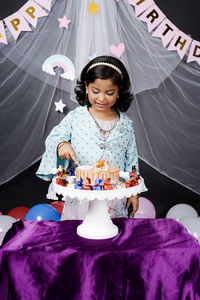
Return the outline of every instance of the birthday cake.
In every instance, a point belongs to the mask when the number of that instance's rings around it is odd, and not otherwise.
[[[93,165],[84,165],[76,168],[75,170],[75,174],[77,178],[77,180],[83,179],[83,183],[84,185],[87,181],[88,183],[88,178],[90,179],[90,183],[93,185],[94,185],[97,178],[102,180],[105,181],[107,180],[105,179],[110,179],[111,181],[115,180],[119,180],[119,168],[116,167],[111,165],[105,160],[99,160]]]
[[[61,166],[56,170],[56,174],[54,178],[55,183],[61,186],[79,190],[113,190],[132,187],[138,186],[141,182],[141,178],[139,174],[137,174],[135,167],[132,168],[132,172],[120,172],[118,168],[109,164],[106,160],[99,160],[93,165],[86,165],[80,166],[75,169],[65,169]],[[126,179],[120,178],[120,173],[126,173]]]

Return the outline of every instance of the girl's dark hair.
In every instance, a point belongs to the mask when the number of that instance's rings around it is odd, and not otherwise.
[[[96,79],[111,79],[114,85],[117,85],[119,89],[119,96],[113,108],[114,110],[123,112],[127,111],[133,99],[133,95],[130,89],[131,88],[130,79],[127,71],[125,67],[121,61],[114,57],[110,56],[100,56],[95,58],[87,64],[84,68],[81,73],[80,80],[77,80],[77,85],[74,90],[76,94],[76,98],[79,104],[79,105],[83,106],[87,105],[89,107],[91,105],[86,95],[86,90],[85,85],[89,86],[89,83],[93,83]],[[122,72],[122,76],[118,71],[111,67],[104,65],[98,65],[93,67],[88,71],[91,65],[102,62],[111,64],[117,67]]]

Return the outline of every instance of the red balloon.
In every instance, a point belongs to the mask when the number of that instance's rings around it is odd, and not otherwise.
[[[19,207],[21,206],[17,207],[9,211],[7,215],[12,217],[16,219],[25,219],[25,217],[27,213],[29,210],[29,208],[27,207]]]
[[[56,209],[60,215],[61,217],[63,209],[64,205],[64,202],[62,201],[55,201],[50,204],[50,205]]]

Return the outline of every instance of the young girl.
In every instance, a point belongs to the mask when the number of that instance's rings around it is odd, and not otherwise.
[[[36,174],[40,177],[46,180],[51,180],[53,176],[52,169],[62,165],[66,169],[70,160],[80,164],[92,164],[100,159],[104,159],[108,160],[110,164],[116,166],[122,171],[130,172],[135,165],[138,171],[138,158],[134,132],[131,119],[122,112],[127,111],[133,98],[130,88],[130,81],[129,76],[125,67],[120,60],[110,56],[101,56],[95,58],[86,65],[82,71],[80,79],[77,83],[75,90],[77,102],[81,105],[68,114],[61,122],[58,126],[54,127],[50,134],[46,140],[46,151],[43,156],[40,166]],[[85,204],[81,204],[76,198],[76,201],[67,201],[65,207],[64,218],[75,219],[84,218],[87,208]],[[122,209],[122,202],[116,200],[112,202],[112,217],[120,217],[124,216]],[[126,202],[126,210],[132,204],[133,209],[129,216],[133,216],[139,206],[138,195],[129,198]]]

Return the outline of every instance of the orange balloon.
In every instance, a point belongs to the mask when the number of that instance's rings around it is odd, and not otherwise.
[[[50,204],[50,205],[56,209],[60,215],[61,217],[64,205],[64,201],[55,201]]]
[[[29,210],[29,208],[28,207],[24,207],[18,206],[20,207],[17,207],[9,211],[7,215],[12,217],[16,219],[24,219],[26,215]]]

